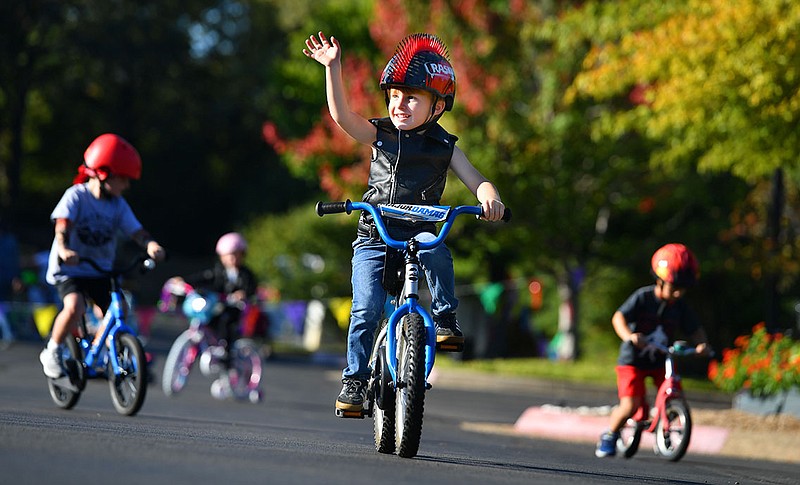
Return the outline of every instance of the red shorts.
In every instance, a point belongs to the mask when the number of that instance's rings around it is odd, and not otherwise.
[[[645,381],[645,377],[651,377],[657,389],[665,379],[664,369],[659,369],[645,370],[629,365],[616,365],[618,393],[619,398],[645,396],[646,392]]]

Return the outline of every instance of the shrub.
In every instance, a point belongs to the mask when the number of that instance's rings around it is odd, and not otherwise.
[[[750,335],[741,335],[734,340],[734,349],[723,349],[721,362],[712,361],[709,367],[708,376],[716,386],[725,391],[732,393],[746,388],[754,396],[769,396],[788,390],[793,387],[800,388],[800,341],[794,340],[791,336],[780,333],[768,333],[763,322],[754,326]]]

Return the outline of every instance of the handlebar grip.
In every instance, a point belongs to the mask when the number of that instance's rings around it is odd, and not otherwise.
[[[506,207],[504,210],[504,212],[503,216],[501,220],[504,222],[508,222],[511,220],[512,216],[512,212],[510,208]]]
[[[344,202],[332,202],[326,203],[319,201],[316,205],[315,209],[318,216],[322,217],[323,215],[330,214],[351,212],[347,210],[347,206],[350,201],[349,200]]]

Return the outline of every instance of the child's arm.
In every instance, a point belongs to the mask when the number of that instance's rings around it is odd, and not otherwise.
[[[704,354],[708,351],[707,338],[706,334],[703,328],[699,327],[695,332],[690,335],[690,339],[695,346],[695,349],[698,354]]]
[[[502,219],[504,213],[505,207],[495,186],[487,179],[474,167],[460,148],[455,147],[451,160],[450,167],[459,178],[465,185],[476,197],[481,204],[484,212],[484,219],[491,221],[496,221]]]
[[[303,53],[326,67],[326,93],[328,106],[331,117],[347,134],[360,143],[370,145],[376,139],[376,129],[368,120],[352,111],[349,106],[345,92],[342,75],[341,56],[341,51],[338,41],[332,35],[329,41],[320,30],[318,39],[312,34],[305,42],[307,48],[303,49]]]
[[[56,246],[59,258],[67,265],[73,265],[77,264],[79,255],[73,250],[68,247],[69,233],[72,225],[70,220],[66,218],[57,218],[55,224],[55,238]]]
[[[638,332],[631,332],[628,326],[627,320],[622,312],[616,311],[612,317],[612,324],[615,331],[619,338],[624,342],[628,341],[636,347],[640,347],[646,343],[643,334]]]
[[[146,250],[147,254],[156,261],[160,261],[164,259],[165,255],[165,250],[157,242],[153,240],[148,232],[143,229],[141,229],[132,235],[132,239]]]

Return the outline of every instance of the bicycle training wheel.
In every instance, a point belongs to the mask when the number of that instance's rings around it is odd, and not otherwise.
[[[122,333],[117,336],[114,350],[120,365],[120,374],[109,373],[109,384],[113,403],[118,413],[129,416],[136,414],[142,406],[146,395],[147,385],[147,364],[145,352],[138,338],[132,334]]]
[[[628,419],[620,430],[620,436],[617,441],[617,452],[621,454],[626,458],[631,458],[638,450],[640,443],[642,433],[644,428],[643,424],[633,419]]]
[[[67,376],[56,379],[47,378],[48,388],[52,399],[57,406],[63,409],[70,409],[75,406],[79,399],[85,382],[85,374],[83,364],[83,353],[77,340],[73,336],[68,336],[62,350],[62,361],[67,371]],[[58,383],[63,382],[63,386]]]
[[[165,361],[162,377],[162,389],[165,395],[172,396],[180,392],[185,386],[192,367],[198,355],[198,347],[193,343],[189,331],[183,331],[176,339],[172,345]]]
[[[658,453],[663,457],[671,461],[678,461],[683,457],[689,445],[691,435],[692,425],[691,417],[688,405],[682,401],[673,399],[667,402],[665,408],[665,413],[661,417],[656,429],[656,445]],[[667,425],[665,429],[664,425],[665,419]]]
[[[396,392],[395,411],[396,428],[395,437],[398,456],[409,458],[417,454],[421,436],[425,391],[425,354],[426,334],[423,319],[419,314],[409,314],[403,318],[398,346],[398,388]]]
[[[262,361],[258,348],[252,340],[248,339],[239,339],[234,342],[233,346],[232,363],[236,371],[236,379],[231,381],[233,395],[240,399],[249,399],[251,402],[258,403],[262,397],[258,391],[262,375]]]

